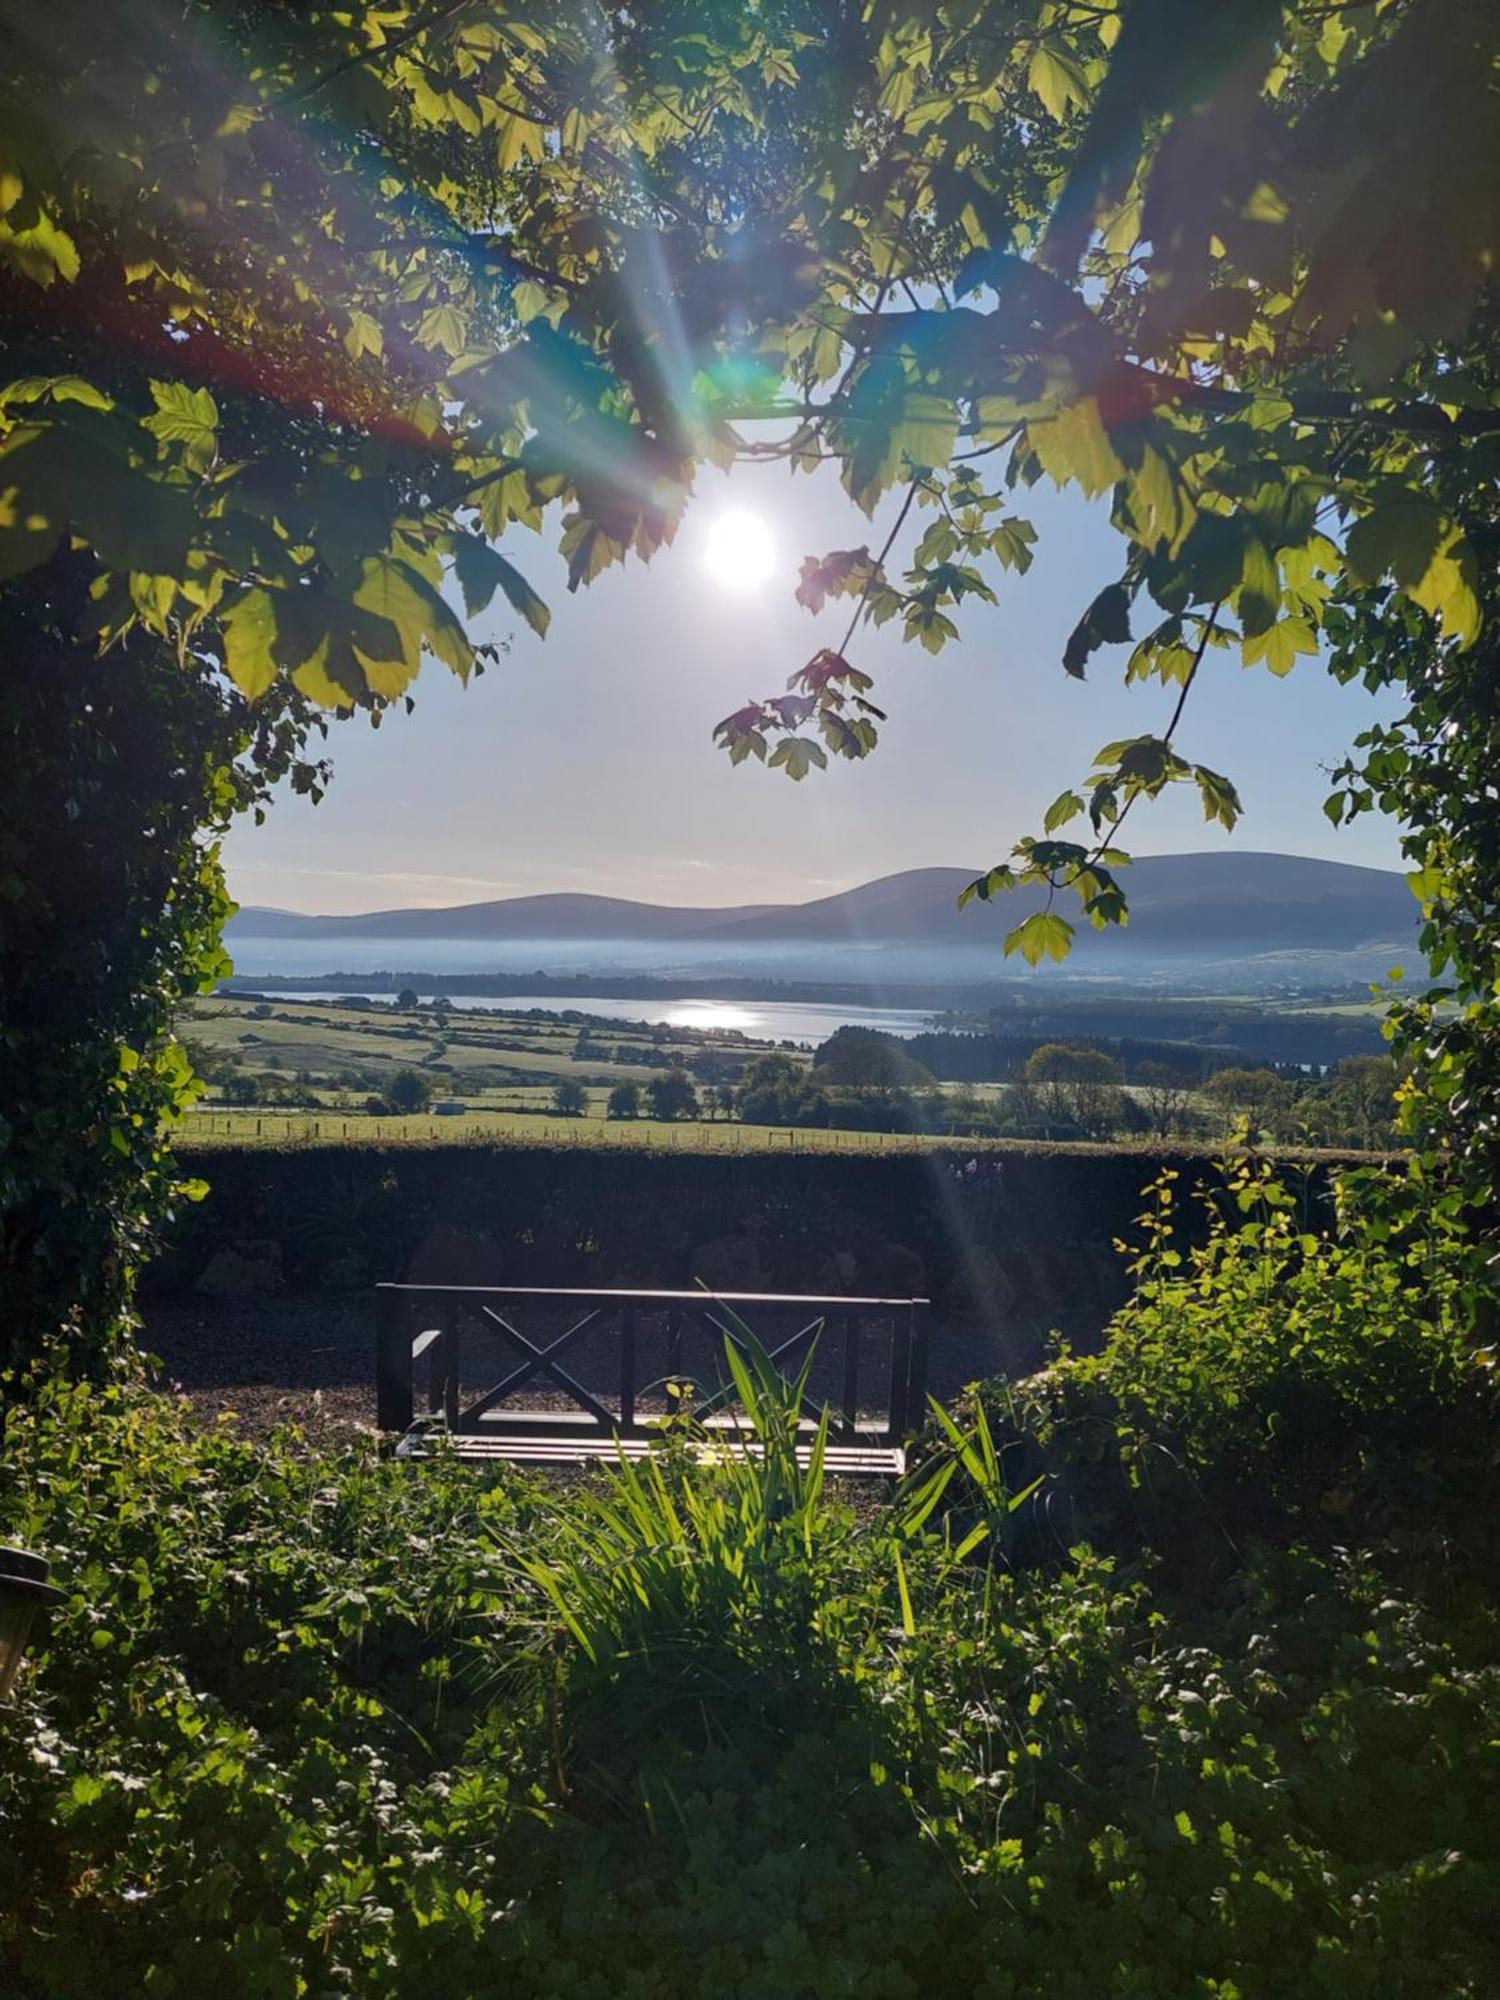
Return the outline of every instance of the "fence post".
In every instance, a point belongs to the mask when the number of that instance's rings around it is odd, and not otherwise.
[[[390,1285],[376,1286],[376,1357],[377,1427],[383,1431],[405,1432],[411,1425],[413,1416],[411,1341],[405,1298],[399,1289]]]

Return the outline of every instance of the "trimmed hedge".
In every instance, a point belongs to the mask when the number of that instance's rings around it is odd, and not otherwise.
[[[159,1291],[191,1288],[219,1252],[237,1253],[292,1290],[360,1286],[384,1279],[528,1285],[685,1286],[699,1278],[721,1289],[928,1294],[948,1313],[1043,1329],[1062,1320],[1077,1334],[1100,1327],[1129,1289],[1115,1241],[1130,1232],[1146,1186],[1167,1163],[1180,1167],[1189,1231],[1202,1223],[1204,1204],[1191,1198],[1220,1184],[1213,1159],[1184,1151],[1034,1145],[963,1154],[922,1152],[877,1156],[726,1156],[462,1144],[214,1149],[192,1163],[212,1184],[205,1201],[184,1213],[150,1280]],[[1329,1160],[1309,1156],[1291,1171],[1311,1217],[1328,1198]]]

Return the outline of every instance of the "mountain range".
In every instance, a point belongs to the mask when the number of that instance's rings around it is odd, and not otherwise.
[[[957,910],[958,893],[977,871],[961,867],[908,870],[805,903],[688,908],[576,893],[541,894],[441,908],[406,908],[331,917],[244,906],[229,925],[229,942],[238,938],[318,940],[626,941],[729,946],[770,944],[994,948],[998,926],[1008,929],[1042,902],[1038,891],[1017,891],[990,909]],[[1241,956],[1292,950],[1330,952],[1388,945],[1411,946],[1418,923],[1418,907],[1400,873],[1292,855],[1239,851],[1177,854],[1140,859],[1121,874],[1132,912],[1127,938],[1132,949],[1172,955]],[[1058,906],[1072,915],[1067,897]]]

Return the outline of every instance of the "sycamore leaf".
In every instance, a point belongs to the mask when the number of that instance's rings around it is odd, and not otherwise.
[[[0,221],[0,267],[9,264],[43,289],[48,288],[58,276],[69,282],[75,280],[81,267],[74,239],[43,213],[31,226],[20,230]]]
[[[770,755],[768,762],[771,767],[784,769],[789,777],[800,783],[811,767],[826,768],[827,762],[826,754],[818,744],[806,738],[792,737],[783,740]]]
[[[830,597],[858,594],[867,588],[877,573],[868,547],[862,546],[856,549],[835,551],[821,559],[809,557],[802,561],[799,583],[795,592],[796,600],[811,612],[819,612]]]
[[[1443,534],[1442,515],[1436,503],[1424,494],[1409,491],[1384,501],[1353,525],[1346,540],[1346,566],[1358,581],[1371,586],[1389,572],[1404,589],[1420,586],[1438,552]]]
[[[1007,864],[1000,864],[964,887],[957,900],[957,908],[963,911],[973,900],[989,901],[1015,887],[1017,883],[1015,871]]]
[[[200,473],[207,471],[217,452],[218,411],[212,396],[204,389],[192,389],[181,383],[152,380],[149,386],[156,408],[155,414],[143,420],[143,427],[154,434],[162,443],[177,443],[183,447],[183,458],[188,467]]]
[[[225,670],[245,698],[253,701],[265,694],[273,683],[277,670],[271,647],[276,635],[275,607],[270,591],[256,588],[244,593],[221,617]]]
[[[1197,785],[1206,821],[1223,825],[1228,830],[1232,831],[1240,816],[1242,808],[1236,788],[1228,778],[1205,766],[1193,766],[1193,778]]]
[[[379,322],[366,312],[356,309],[350,311],[348,328],[344,336],[343,344],[350,357],[357,361],[366,353],[377,357],[381,355],[383,347],[383,332]]]
[[[1029,916],[1006,936],[1003,954],[1008,957],[1018,952],[1034,968],[1046,957],[1059,962],[1068,956],[1074,935],[1074,926],[1053,911],[1038,911]]]
[[[915,638],[930,653],[937,654],[949,639],[958,638],[958,629],[952,620],[934,606],[915,602],[907,611],[904,628],[904,636],[908,642]]]
[[[1472,544],[1456,534],[1430,563],[1420,582],[1407,592],[1422,609],[1437,618],[1445,636],[1456,639],[1462,649],[1472,644],[1480,629],[1481,615],[1477,586],[1478,568]]]
[[[1086,105],[1090,95],[1087,82],[1079,64],[1055,44],[1043,40],[1034,50],[1028,69],[1028,83],[1053,119],[1061,122],[1070,110]]]
[[[1237,604],[1242,631],[1247,638],[1254,638],[1268,631],[1274,623],[1281,606],[1281,584],[1276,560],[1260,536],[1250,531],[1245,537],[1242,560],[1242,578]]]
[[[517,569],[488,543],[475,535],[455,537],[452,553],[467,615],[473,617],[485,611],[498,588],[538,636],[545,637],[550,620],[550,609]]]
[[[291,678],[297,690],[318,706],[351,714],[357,706],[355,696],[330,670],[329,660],[330,646],[326,637],[316,650],[292,672]]]
[[[418,666],[428,619],[428,607],[415,573],[397,559],[385,556],[365,560],[361,566],[361,582],[353,594],[353,604],[387,623],[398,641],[398,656],[410,669]]]
[[[1405,880],[1410,891],[1424,909],[1430,906],[1444,890],[1445,878],[1443,871],[1435,866],[1406,873]]]
[[[1044,817],[1044,831],[1049,834],[1066,824],[1084,811],[1084,801],[1080,795],[1072,791],[1064,791],[1049,807]]]
[[[1102,590],[1088,608],[1067,641],[1063,657],[1064,670],[1072,677],[1084,679],[1086,661],[1100,645],[1128,642],[1132,637],[1129,620],[1130,596],[1123,584],[1115,583]]]
[[[1284,677],[1292,670],[1298,656],[1315,654],[1317,647],[1316,635],[1306,618],[1291,617],[1280,620],[1261,633],[1245,636],[1242,645],[1242,663],[1247,666],[1263,662],[1276,677]]]
[[[1140,463],[1128,474],[1127,497],[1135,540],[1150,550],[1164,543],[1167,556],[1175,555],[1195,519],[1195,508],[1175,464],[1148,444],[1142,449]]]
[[[452,357],[462,353],[466,343],[468,323],[466,315],[452,305],[438,305],[428,309],[418,323],[415,334],[416,343],[426,348],[440,350]]]
[[[1075,480],[1089,498],[1098,495],[1125,476],[1126,468],[1116,454],[1101,418],[1097,398],[1085,396],[1059,410],[1051,419],[1034,421],[1027,426],[1028,443],[1044,470],[1059,487]]]

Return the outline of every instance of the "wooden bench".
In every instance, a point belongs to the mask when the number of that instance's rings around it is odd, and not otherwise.
[[[895,1477],[905,1470],[907,1446],[926,1414],[927,1299],[736,1293],[384,1284],[376,1288],[377,1425],[400,1435],[399,1455],[421,1456],[439,1435],[464,1459],[562,1466],[649,1452],[674,1411],[668,1384],[692,1384],[693,1449],[706,1457],[736,1441],[738,1426],[724,1343],[744,1346],[734,1319],[748,1326],[789,1380],[814,1350],[813,1372],[804,1401],[799,1454],[805,1461],[825,1408],[829,1416],[826,1468],[839,1475]],[[546,1378],[553,1405],[524,1402],[519,1393]],[[518,1321],[539,1316],[552,1323],[542,1332],[525,1332]],[[563,1363],[593,1362],[588,1384]],[[472,1376],[491,1377],[497,1364],[501,1375],[476,1392]]]

